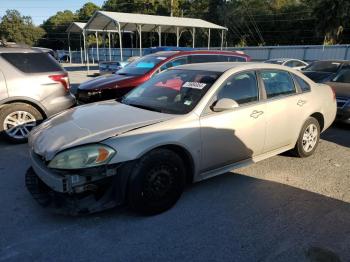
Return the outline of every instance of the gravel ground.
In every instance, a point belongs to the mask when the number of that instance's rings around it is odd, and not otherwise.
[[[167,212],[153,217],[138,216],[122,207],[98,214],[81,217],[68,217],[51,214],[34,202],[24,185],[24,173],[30,165],[26,145],[12,145],[0,140],[0,261],[131,261],[344,261],[350,261],[350,126],[334,125],[323,134],[319,147],[314,155],[305,159],[294,158],[286,154],[276,156],[258,163],[191,186],[186,191],[176,206]],[[70,73],[72,83],[78,83],[88,78],[80,71],[73,69]]]

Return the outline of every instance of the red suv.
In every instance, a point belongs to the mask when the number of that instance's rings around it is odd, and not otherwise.
[[[117,72],[113,75],[99,77],[83,83],[78,87],[76,97],[80,103],[87,103],[110,99],[120,98],[134,88],[150,79],[153,75],[171,67],[186,64],[194,63],[217,62],[247,62],[251,60],[251,58],[243,53],[227,51],[171,51],[159,52],[145,56],[136,60]]]

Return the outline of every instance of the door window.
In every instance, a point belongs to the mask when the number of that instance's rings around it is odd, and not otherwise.
[[[350,68],[345,68],[347,69],[342,69],[338,74],[333,80],[333,82],[348,83],[350,83]]]
[[[294,78],[300,87],[303,92],[311,91],[309,90],[311,89],[309,84],[306,81],[299,77],[295,75],[293,75]]]
[[[223,85],[220,91],[219,91],[217,99],[227,98],[235,100],[239,104],[250,103],[248,102],[258,101],[259,94],[256,75],[255,72],[246,72],[240,74],[229,77]]]
[[[188,63],[188,58],[186,57],[179,57],[181,58],[176,58],[168,62],[161,66],[161,71],[165,70],[172,67],[186,64]]]
[[[194,55],[190,56],[190,63],[202,63],[215,62],[219,62],[219,58],[218,55],[211,55],[207,54],[209,55]]]
[[[228,55],[218,55],[218,62],[246,62],[246,58],[244,57]]]
[[[266,92],[267,98],[270,98],[278,96],[288,95],[296,93],[296,91],[293,80],[288,72],[277,70],[265,70],[261,72],[262,81],[263,80]]]

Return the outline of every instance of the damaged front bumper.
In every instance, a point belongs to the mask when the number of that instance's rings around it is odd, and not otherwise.
[[[38,156],[31,152],[32,167],[28,169],[25,180],[27,188],[37,202],[42,206],[56,213],[68,215],[80,215],[98,212],[120,205],[124,202],[124,195],[126,183],[122,179],[121,175],[117,175],[110,170],[116,172],[117,168],[100,170],[100,173],[89,176],[89,171],[81,171],[77,174],[65,174],[57,173],[47,168],[45,164]]]

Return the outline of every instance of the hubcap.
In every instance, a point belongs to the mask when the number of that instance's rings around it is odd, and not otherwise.
[[[36,120],[34,116],[28,112],[24,111],[15,111],[8,115],[5,119],[3,126],[3,128],[7,135],[13,138],[18,139],[22,139],[27,137],[30,132],[36,125]]]
[[[318,130],[316,126],[317,125],[311,124],[305,129],[305,131],[303,135],[302,145],[305,152],[309,152],[313,150],[317,142],[318,136]]]

